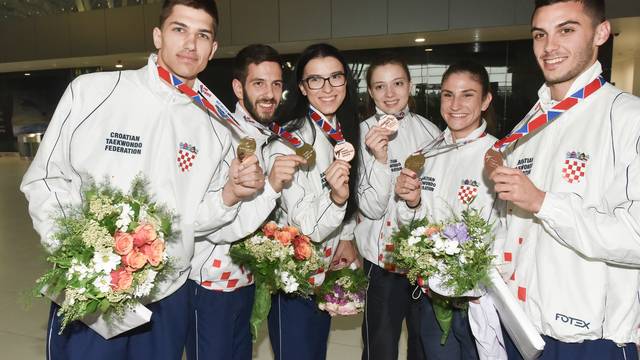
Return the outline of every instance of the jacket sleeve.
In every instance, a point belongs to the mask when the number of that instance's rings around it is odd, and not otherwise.
[[[74,94],[74,82],[67,87],[60,101],[52,118],[34,159],[23,178],[20,189],[25,195],[28,202],[29,213],[32,219],[34,228],[39,235],[42,243],[47,251],[54,251],[59,245],[51,235],[55,231],[53,218],[62,215],[71,205],[80,203],[80,185],[78,177],[73,175],[73,170],[69,161],[68,151],[69,139],[73,126],[73,114],[79,111],[80,106],[77,100],[77,93]]]
[[[276,201],[281,195],[275,192],[267,180],[266,184],[263,192],[252,200],[242,203],[239,208],[238,213],[234,220],[207,236],[207,240],[215,244],[227,244],[244,239],[260,228],[267,219],[276,205]]]
[[[405,201],[401,200],[397,202],[396,213],[396,217],[398,224],[398,226],[410,224],[412,222],[421,219],[425,217],[427,212],[426,207],[426,201],[421,201],[421,203],[418,207],[414,208],[409,208]]]
[[[354,232],[355,230],[357,213],[356,213],[348,220],[344,220],[342,229],[339,240],[340,239],[341,240],[353,241],[355,238]]]
[[[390,198],[393,194],[393,180],[391,171],[388,164],[383,164],[376,160],[368,150],[364,142],[364,135],[361,142],[362,146],[359,158],[361,171],[357,188],[360,213],[364,216],[373,220],[380,219],[384,217]],[[364,122],[361,126],[361,130],[363,134],[369,131],[368,125]]]
[[[197,210],[195,224],[194,223],[195,236],[204,236],[213,232],[235,219],[239,209],[241,201],[231,206],[225,205],[222,198],[222,192],[225,184],[228,178],[229,165],[233,158],[233,153],[230,149],[230,138],[228,133],[222,144],[221,151],[224,155],[220,157],[219,163],[214,172],[209,187],[204,196]]]
[[[546,231],[558,241],[586,257],[624,266],[640,267],[640,186],[640,126],[636,125],[640,116],[640,101],[633,97],[632,101],[623,101],[613,112],[613,124],[622,124],[612,132],[616,135],[618,159],[613,171],[613,180],[604,193],[602,198],[597,206],[586,203],[578,194],[570,193],[547,192],[540,211],[536,215],[541,221]]]
[[[281,195],[281,206],[287,215],[287,223],[298,228],[314,242],[322,242],[341,227],[347,205],[339,206],[334,203],[331,199],[329,189],[323,188],[321,192],[313,191],[313,181],[312,176],[319,176],[313,172],[305,171],[305,168],[300,168],[296,173],[290,186],[282,190]],[[269,158],[269,169],[271,166],[276,156],[291,152],[290,150],[274,147],[274,151]]]

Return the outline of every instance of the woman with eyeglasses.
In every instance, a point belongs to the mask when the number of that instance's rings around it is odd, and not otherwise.
[[[492,100],[487,71],[483,66],[472,61],[460,61],[450,66],[443,75],[441,85],[441,97],[440,113],[448,125],[439,141],[432,145],[423,170],[419,174],[407,168],[402,169],[395,186],[395,193],[400,200],[397,210],[398,220],[402,225],[427,216],[434,221],[446,220],[453,214],[458,215],[469,206],[481,211],[482,216],[491,223],[498,225],[494,208],[495,195],[484,173],[484,153],[498,140],[487,132],[487,123],[483,117]],[[506,359],[499,320],[490,299],[484,296],[467,303],[468,298],[459,298],[453,314],[452,327],[444,345],[441,345],[442,330],[438,324],[432,306],[431,298],[438,295],[437,283],[436,288],[424,291],[432,295],[422,297],[423,308],[421,314],[421,338],[427,359],[458,360],[487,359]],[[421,179],[428,176],[431,185],[426,187]]]
[[[369,97],[368,106],[370,117],[361,124],[361,171],[358,187],[358,198],[360,211],[359,220],[355,233],[358,248],[364,259],[364,269],[370,281],[366,297],[365,313],[362,326],[363,350],[363,359],[398,359],[398,346],[403,320],[407,321],[408,338],[407,359],[425,359],[420,339],[420,316],[421,300],[412,298],[415,287],[393,263],[391,235],[397,229],[396,210],[398,200],[393,193],[395,181],[407,157],[419,148],[420,144],[433,140],[440,134],[439,129],[426,119],[409,110],[411,79],[407,64],[394,53],[386,53],[381,55],[370,64],[366,76]],[[417,296],[422,296],[418,289]]]
[[[291,93],[286,101],[280,124],[315,149],[315,162],[301,166],[290,186],[282,190],[280,204],[276,214],[278,224],[294,226],[321,246],[327,271],[338,259],[341,266],[347,266],[356,259],[356,250],[352,243],[353,215],[357,208],[355,185],[358,173],[357,158],[359,146],[359,135],[356,88],[348,65],[336,48],[327,44],[314,44],[305,49],[300,56],[295,68],[295,86],[289,89]],[[270,340],[276,359],[325,359],[331,318],[326,312],[319,310],[314,300],[278,293],[273,296],[268,322]],[[289,154],[293,151],[280,142],[274,142],[270,150],[270,164],[278,155]],[[313,277],[314,285],[320,285],[324,278],[324,272]]]

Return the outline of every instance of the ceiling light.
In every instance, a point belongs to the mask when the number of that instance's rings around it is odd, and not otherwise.
[[[424,51],[427,52],[431,52],[434,50],[431,48],[425,48]]]
[[[426,38],[422,37],[417,37],[419,38],[415,38],[414,41],[417,43],[421,43],[426,41]]]
[[[27,73],[29,72],[25,73],[24,72],[24,76],[31,76],[31,73]]]
[[[115,68],[123,68],[124,66],[120,60],[118,60],[115,66]]]

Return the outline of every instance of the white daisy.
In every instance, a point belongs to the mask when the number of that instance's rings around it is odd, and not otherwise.
[[[110,250],[95,251],[92,261],[93,268],[95,272],[101,272],[109,275],[111,271],[117,268],[121,261],[121,257]]]

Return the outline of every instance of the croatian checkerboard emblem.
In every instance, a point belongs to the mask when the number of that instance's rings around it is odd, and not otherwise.
[[[479,186],[477,181],[474,180],[464,179],[458,189],[457,195],[458,199],[463,205],[467,205],[471,203],[476,197],[478,193]]]
[[[589,159],[589,156],[581,152],[571,151],[567,152],[562,169],[562,176],[565,180],[571,184],[574,183],[579,183],[586,173],[587,163]]]
[[[184,142],[181,142],[179,145],[177,157],[177,162],[181,172],[185,172],[190,170],[196,158],[198,152],[197,147]]]

